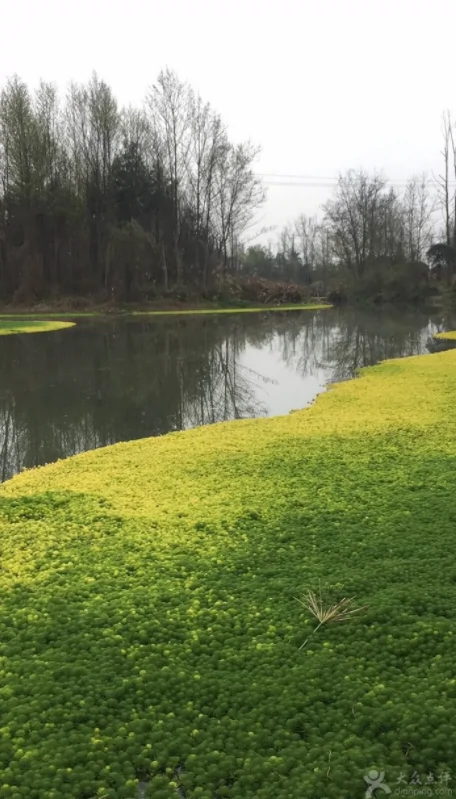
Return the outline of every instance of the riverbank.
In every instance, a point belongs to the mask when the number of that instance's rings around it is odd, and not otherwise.
[[[100,304],[73,307],[68,303],[43,303],[33,306],[0,306],[0,318],[38,318],[42,317],[51,318],[81,318],[134,315],[177,315],[257,312],[295,310],[316,310],[330,308],[331,305],[323,300],[318,300],[314,302],[278,305],[262,304],[222,304],[205,302],[197,303],[185,303],[174,301],[159,300],[151,303],[132,304],[128,305]]]
[[[395,360],[364,370],[360,379],[338,385],[319,397],[312,408],[283,417],[227,423],[97,450],[17,477],[0,488],[0,526],[2,550],[0,630],[2,719],[0,750],[5,797],[136,797],[136,779],[148,784],[155,799],[175,796],[178,787],[185,796],[281,799],[321,796],[340,799],[363,795],[370,770],[385,771],[388,785],[417,774],[450,779],[456,750],[454,656],[456,592],[455,488],[456,422],[448,409],[456,400],[455,350],[434,355]],[[361,611],[343,624],[325,624],[308,638],[318,623],[306,606],[306,591],[315,591],[326,607],[350,596]]]
[[[308,303],[306,304],[280,305],[275,306],[271,305],[240,307],[229,307],[223,308],[219,307],[213,308],[206,308],[183,310],[146,310],[133,312],[135,316],[143,316],[196,315],[219,314],[248,313],[261,313],[273,311],[291,311],[314,310],[324,310],[334,307],[329,304],[319,303],[312,304]]]

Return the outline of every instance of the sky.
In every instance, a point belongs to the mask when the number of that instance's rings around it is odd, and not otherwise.
[[[265,237],[274,240],[280,228],[301,213],[315,215],[332,190],[318,185],[288,185],[302,182],[320,184],[348,169],[380,170],[399,185],[414,173],[438,174],[441,167],[441,115],[446,108],[456,115],[455,37],[456,0],[276,0],[121,0],[14,0],[2,9],[2,42],[0,50],[0,83],[15,73],[35,87],[40,78],[56,82],[63,91],[70,80],[87,81],[94,70],[111,85],[121,104],[139,105],[162,67],[170,66],[220,112],[234,141],[249,139],[262,148],[256,167],[268,185],[268,199],[257,219],[255,233],[265,226],[275,229]],[[275,176],[311,176],[311,180]]]

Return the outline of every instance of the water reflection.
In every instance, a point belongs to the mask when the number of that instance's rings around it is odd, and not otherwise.
[[[107,444],[219,421],[280,413],[308,404],[327,383],[347,379],[359,368],[386,358],[425,353],[430,334],[449,321],[423,314],[340,311],[302,312],[204,317],[191,317],[83,323],[75,328],[54,333],[0,338],[0,477],[2,481],[20,470]]]

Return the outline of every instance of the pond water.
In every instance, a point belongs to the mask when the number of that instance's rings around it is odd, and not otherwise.
[[[56,332],[0,337],[0,481],[24,469],[47,463],[83,451],[117,442],[150,436],[229,419],[282,414],[308,405],[329,383],[351,378],[358,368],[389,358],[429,352],[431,334],[452,324],[440,314],[342,310],[335,309],[313,312],[303,311],[175,317],[134,317],[104,321],[79,321],[75,328]]]

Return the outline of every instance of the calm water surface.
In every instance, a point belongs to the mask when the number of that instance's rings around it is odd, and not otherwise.
[[[436,314],[375,311],[328,310],[313,312],[280,312],[236,315],[139,318],[104,321],[78,321],[76,328],[43,334],[0,337],[0,480],[6,479],[19,471],[104,445],[230,419],[281,414],[306,406],[331,382],[350,379],[358,368],[384,359],[429,352],[431,333],[456,325],[455,321]]]

